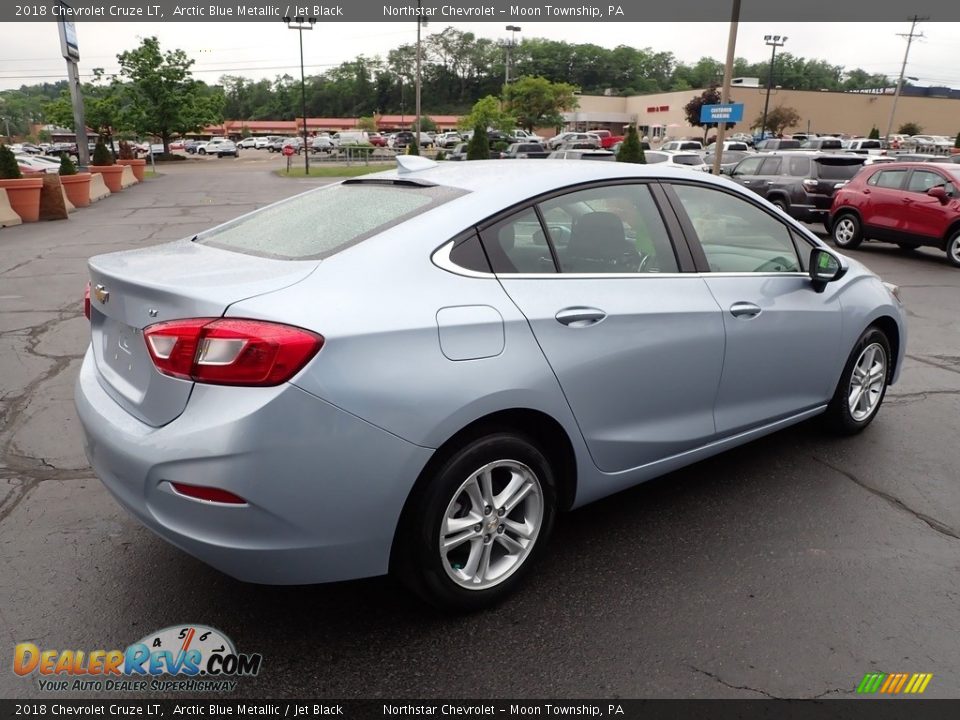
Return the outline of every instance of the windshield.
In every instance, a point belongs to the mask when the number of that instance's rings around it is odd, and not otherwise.
[[[199,235],[196,242],[230,250],[283,259],[317,259],[326,257],[408,219],[458,197],[464,191],[452,188],[399,184],[388,181],[357,181],[317,189],[269,206]]]

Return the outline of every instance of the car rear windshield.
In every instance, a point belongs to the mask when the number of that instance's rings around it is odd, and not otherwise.
[[[347,182],[307,192],[266,207],[199,235],[196,242],[235,251],[281,259],[297,260],[325,258],[417,215],[428,211],[465,193],[455,188],[419,184],[409,181],[367,180]]]
[[[852,178],[862,169],[863,165],[862,161],[852,162],[833,161],[819,158],[816,162],[819,168],[818,175],[821,179],[836,180],[848,180]]]

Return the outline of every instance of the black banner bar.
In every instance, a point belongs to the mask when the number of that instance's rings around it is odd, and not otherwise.
[[[319,22],[409,22],[419,17],[431,21],[447,23],[470,22],[636,22],[729,21],[731,0],[607,0],[602,2],[567,0],[445,0],[342,0],[338,2],[329,0],[215,0],[211,1],[133,0],[113,2],[109,0],[40,0],[33,2],[4,0],[0,5],[0,22],[22,21],[33,22],[65,19],[78,22],[262,22],[297,16],[316,17]],[[908,4],[898,0],[804,0],[800,3],[774,0],[742,0],[740,22],[851,22],[861,26],[874,22],[905,22],[917,14],[931,22],[960,21],[960,3],[955,0],[912,0]]]
[[[847,699],[808,700],[509,700],[223,700],[214,698],[181,700],[0,700],[0,718],[101,717],[182,718],[186,717],[229,718],[243,717],[307,719],[312,718],[384,719],[409,718],[495,718],[506,720],[537,718],[597,718],[603,720],[791,720],[934,720],[960,718],[960,700],[928,700],[911,698],[869,699],[852,697]]]

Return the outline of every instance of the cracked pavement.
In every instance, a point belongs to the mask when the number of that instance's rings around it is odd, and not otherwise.
[[[960,274],[932,249],[905,255],[895,248],[869,243],[850,254],[901,287],[909,315],[909,346],[900,383],[889,390],[879,417],[864,435],[842,440],[823,435],[813,422],[799,426],[563,516],[539,574],[501,608],[467,617],[436,616],[386,579],[310,587],[263,587],[235,582],[159,540],[122,512],[85,464],[72,399],[72,387],[88,337],[81,309],[86,260],[90,255],[173,240],[319,183],[276,179],[266,171],[279,161],[249,153],[238,162],[206,160],[162,168],[164,175],[74,214],[69,221],[0,230],[0,632],[0,657],[26,639],[50,648],[121,648],[154,629],[192,621],[226,631],[241,651],[264,654],[262,674],[241,683],[235,696],[324,697],[581,697],[802,698],[847,696],[866,672],[932,672],[927,697],[960,697],[960,456],[956,440],[960,417]],[[0,671],[0,697],[39,696],[36,683]],[[494,640],[501,662],[475,651],[480,638]]]

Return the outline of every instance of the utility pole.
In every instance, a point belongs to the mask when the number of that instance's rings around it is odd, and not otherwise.
[[[505,86],[510,84],[511,54],[516,43],[515,36],[516,32],[521,31],[521,26],[508,25],[504,28],[509,32],[511,32],[511,37],[507,44],[506,49],[505,76]]]
[[[298,16],[292,18],[288,16],[283,19],[289,29],[298,31],[299,37],[301,78],[301,107],[303,118],[302,138],[303,142],[302,150],[304,157],[306,175],[310,174],[309,158],[310,150],[308,139],[307,119],[305,93],[305,80],[302,31],[312,29],[318,18]]]
[[[421,27],[427,24],[421,17],[422,0],[418,0],[417,5],[418,10],[417,15],[416,65],[415,107],[416,118],[415,121],[415,140],[418,152],[420,150],[421,124],[421,36]]]
[[[726,59],[721,97],[721,103],[727,105],[730,101],[730,89],[735,59],[735,50],[738,28],[741,0],[733,0]],[[716,144],[712,171],[714,175],[719,175],[722,161],[722,154],[726,129],[726,123],[722,122],[717,127]]]
[[[764,39],[766,44],[772,47],[771,61],[769,70],[768,79],[761,131],[761,142],[765,137],[767,120],[769,103],[773,80],[776,49],[785,45],[788,38],[786,36],[772,35],[767,35]]]
[[[924,37],[923,33],[915,33],[916,25],[921,20],[916,14],[912,21],[910,32],[909,34],[897,33],[898,36],[907,38],[907,43],[898,82],[895,91],[888,123],[885,139],[889,142],[889,138],[892,131],[896,110],[898,100],[902,90],[903,82],[905,78],[905,71],[912,42],[915,37],[919,38]]]

